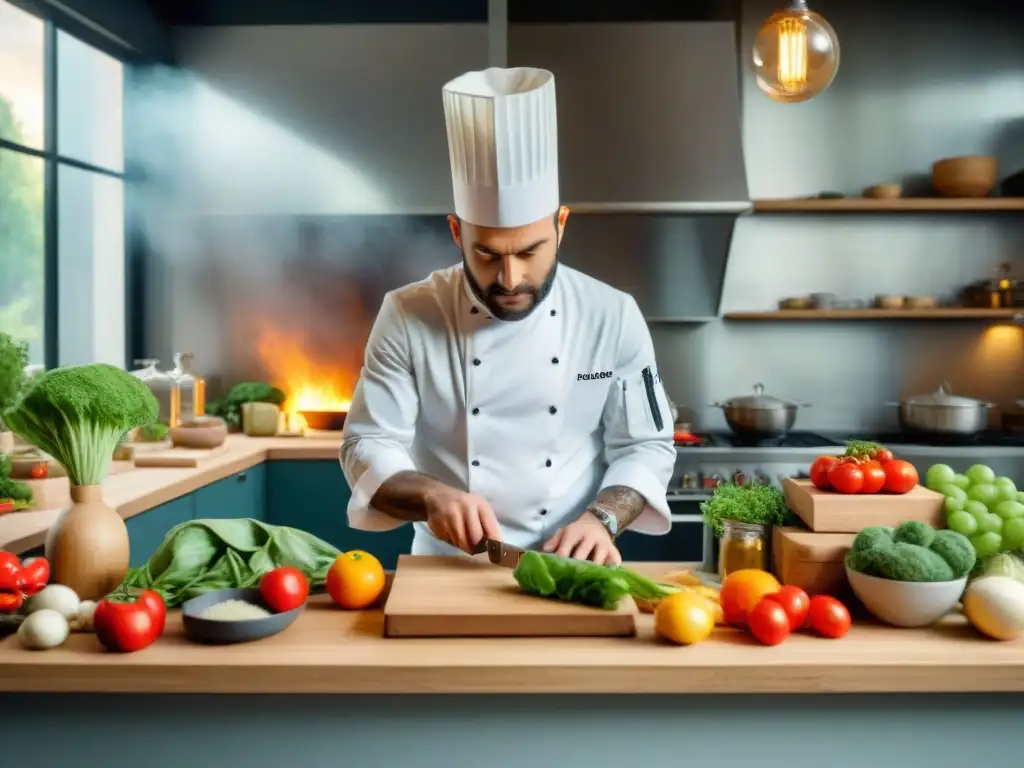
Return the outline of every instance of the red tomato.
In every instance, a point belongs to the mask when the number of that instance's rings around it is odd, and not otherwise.
[[[0,573],[5,573],[17,576],[21,569],[21,562],[17,555],[13,553],[5,551],[0,551]]]
[[[834,490],[844,494],[854,494],[859,493],[864,483],[864,473],[860,465],[851,461],[839,462],[828,473],[828,480]]]
[[[879,462],[893,460],[894,456],[890,450],[882,448],[875,452],[873,459]]]
[[[883,489],[886,481],[886,474],[879,460],[872,460],[859,465],[864,477],[862,486],[859,492],[865,494],[876,494]]]
[[[790,635],[790,620],[786,612],[780,604],[770,597],[765,597],[760,600],[748,614],[748,625],[753,635],[764,645],[778,645]]]
[[[829,490],[831,486],[828,478],[828,474],[831,469],[839,463],[839,458],[832,456],[821,456],[812,463],[809,473],[812,484],[817,488],[821,490]]]
[[[121,652],[132,652],[140,650],[152,644],[162,632],[166,618],[166,607],[159,594],[151,590],[146,590],[133,599],[131,597],[123,601],[118,597],[101,601],[95,610],[93,622],[98,640],[109,650]]]
[[[44,557],[27,558],[20,571],[20,582],[22,590],[26,596],[30,596],[41,590],[48,582],[50,575],[50,565]]]
[[[765,597],[774,601],[780,605],[786,613],[791,631],[796,631],[804,626],[808,616],[809,608],[809,597],[805,591],[795,586],[787,585],[781,587],[777,593]]]
[[[846,607],[838,600],[832,597],[823,595],[815,595],[810,600],[808,620],[811,627],[822,636],[830,638],[841,638],[849,631],[851,623],[851,617]]]
[[[48,475],[48,466],[44,461],[43,463],[35,464],[30,468],[30,477],[33,479],[45,479]]]
[[[897,494],[905,494],[914,488],[919,482],[919,476],[915,467],[907,461],[896,459],[882,462],[882,467],[886,475],[885,490]]]
[[[309,594],[309,585],[303,573],[294,567],[287,566],[277,568],[267,573],[262,577],[259,588],[264,601],[271,610],[280,613],[292,610],[304,604]]]

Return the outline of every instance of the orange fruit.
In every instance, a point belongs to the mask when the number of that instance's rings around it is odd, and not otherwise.
[[[380,561],[371,554],[360,550],[355,550],[339,555],[329,570],[326,579],[326,589],[336,604],[345,609],[361,609],[370,606],[380,597],[385,585],[385,573]]]
[[[723,581],[720,593],[720,600],[725,622],[734,626],[745,626],[747,622],[747,615],[762,597],[777,592],[781,585],[771,573],[758,569],[742,569],[728,574]]]
[[[706,598],[698,594],[689,592],[680,592],[668,596],[659,601],[655,613],[655,631],[662,637],[677,644],[692,645],[708,637],[715,627],[715,606]]]

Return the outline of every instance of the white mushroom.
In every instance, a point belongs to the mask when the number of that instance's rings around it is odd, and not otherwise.
[[[29,600],[26,609],[29,614],[43,610],[54,610],[61,614],[68,622],[77,616],[80,604],[80,599],[72,589],[64,585],[52,584],[45,587]]]
[[[24,647],[31,650],[44,650],[54,648],[65,642],[69,635],[69,627],[68,622],[60,612],[50,609],[40,609],[27,616],[17,630],[17,636]]]

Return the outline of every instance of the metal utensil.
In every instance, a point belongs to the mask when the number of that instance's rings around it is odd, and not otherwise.
[[[948,382],[942,382],[934,393],[914,396],[897,403],[888,403],[889,407],[899,407],[899,419],[901,427],[906,430],[939,435],[970,436],[982,431],[988,427],[989,411],[995,404],[967,397],[953,395]]]
[[[491,563],[505,567],[513,568],[517,567],[521,558],[525,552],[521,549],[504,543],[498,540],[485,538],[478,543],[474,549],[473,554],[477,555],[486,552]]]
[[[810,405],[803,403],[783,400],[764,393],[764,385],[758,382],[754,387],[754,394],[732,398],[724,402],[713,403],[710,407],[722,408],[729,428],[737,434],[758,437],[780,437],[788,433],[794,425],[798,409]]]

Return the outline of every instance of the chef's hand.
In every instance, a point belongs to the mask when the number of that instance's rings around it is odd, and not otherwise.
[[[430,529],[437,538],[470,554],[479,542],[486,538],[501,540],[501,532],[495,515],[488,501],[480,496],[446,486],[440,486],[435,489],[425,498],[427,513],[427,522]]]
[[[558,530],[543,546],[543,552],[553,552],[560,556],[583,560],[590,560],[601,565],[619,565],[622,561],[621,555],[616,547],[608,530],[596,517],[587,512],[574,522]]]

